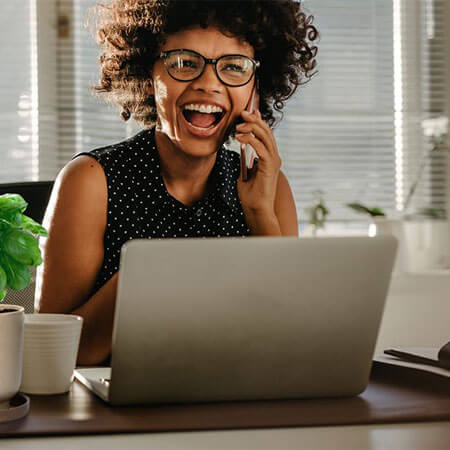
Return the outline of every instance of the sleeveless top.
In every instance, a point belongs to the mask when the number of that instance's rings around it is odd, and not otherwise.
[[[104,235],[104,259],[91,295],[103,286],[119,268],[121,246],[128,240],[140,238],[158,239],[167,238],[249,236],[250,232],[242,209],[237,190],[237,181],[240,174],[240,154],[222,147],[218,149],[215,164],[210,175],[212,187],[207,195],[190,206],[184,204],[170,195],[166,188],[160,172],[159,156],[155,140],[155,127],[142,131],[124,141],[87,152],[78,153],[72,159],[82,155],[88,155],[99,162],[105,173],[108,192],[107,223]]]

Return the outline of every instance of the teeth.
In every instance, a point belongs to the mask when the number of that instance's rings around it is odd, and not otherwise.
[[[223,112],[223,108],[213,105],[207,105],[189,104],[184,106],[184,109],[192,110],[197,111],[204,113],[219,113]]]

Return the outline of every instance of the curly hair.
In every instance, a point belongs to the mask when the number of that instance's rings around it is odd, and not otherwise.
[[[285,103],[295,92],[299,85],[306,83],[315,73],[317,46],[313,45],[319,34],[313,23],[313,16],[308,16],[301,10],[301,4],[293,0],[136,0],[109,0],[109,3],[99,3],[90,9],[86,24],[90,27],[102,49],[99,60],[101,68],[99,85],[91,87],[95,95],[100,96],[107,102],[117,105],[122,109],[121,116],[126,122],[132,115],[134,120],[149,129],[157,123],[157,114],[154,96],[149,94],[153,66],[168,36],[182,30],[197,26],[205,28],[212,25],[228,37],[235,37],[250,44],[254,49],[256,59],[262,62],[258,75],[260,91],[260,111],[263,119],[272,127],[278,122],[273,115],[274,109],[282,114]],[[94,27],[90,21],[96,18]]]

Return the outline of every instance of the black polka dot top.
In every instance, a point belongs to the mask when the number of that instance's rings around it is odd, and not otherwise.
[[[107,224],[104,236],[104,259],[94,287],[93,294],[110,279],[119,268],[121,246],[128,240],[140,238],[164,238],[249,236],[250,232],[242,209],[237,190],[237,182],[240,171],[240,158],[237,153],[222,147],[218,150],[215,164],[211,173],[211,188],[206,196],[190,206],[185,205],[169,194],[160,173],[159,156],[155,141],[155,127],[140,132],[128,139],[116,144],[95,149],[89,152],[82,152],[74,156],[88,155],[96,159],[104,169],[108,188],[108,199]]]

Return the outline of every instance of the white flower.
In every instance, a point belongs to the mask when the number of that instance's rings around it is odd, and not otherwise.
[[[435,118],[427,119],[422,121],[422,126],[425,135],[430,137],[439,138],[447,134],[448,130],[448,117],[444,116],[440,116]]]

